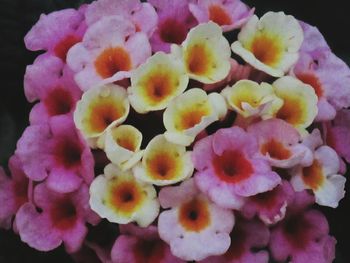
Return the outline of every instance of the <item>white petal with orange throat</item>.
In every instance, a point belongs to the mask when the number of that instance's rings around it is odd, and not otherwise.
[[[132,175],[130,171],[123,172],[111,163],[105,167],[104,174],[97,177],[90,186],[90,205],[93,210],[102,217],[113,223],[124,224],[136,221],[140,226],[145,227],[151,224],[159,214],[159,203],[157,197],[156,191],[152,185],[139,181]]]
[[[257,69],[275,77],[281,77],[295,64],[299,56],[298,52],[303,41],[303,31],[298,21],[292,16],[286,15],[282,12],[269,12],[259,19],[256,15],[252,16],[245,26],[242,29],[238,36],[238,40],[231,45],[233,52],[239,55],[248,63]]]
[[[176,183],[185,179],[192,175],[194,168],[191,159],[190,152],[186,152],[186,147],[172,143],[166,140],[165,135],[158,135],[151,140],[145,150],[143,157],[142,162],[133,168],[135,176],[141,180],[157,185],[167,185]]]

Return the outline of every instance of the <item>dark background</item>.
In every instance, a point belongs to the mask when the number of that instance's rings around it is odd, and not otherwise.
[[[8,159],[15,149],[16,142],[25,128],[28,124],[28,116],[31,105],[26,102],[23,91],[23,77],[26,65],[32,63],[37,54],[26,50],[23,43],[23,38],[26,33],[38,19],[40,14],[69,7],[77,7],[83,2],[90,1],[66,0],[0,0],[0,165],[6,165]],[[350,63],[350,26],[349,11],[347,7],[347,1],[335,0],[331,1],[297,0],[245,0],[248,5],[257,7],[256,13],[260,16],[268,11],[283,11],[318,27],[335,53],[345,61]],[[20,242],[19,238],[10,231],[0,230],[0,263],[33,263],[50,262],[71,263],[70,259],[61,248],[49,253],[41,253],[31,249],[26,245]],[[350,262],[350,205],[350,194],[347,194],[337,209],[322,208],[330,223],[331,233],[338,239],[336,263],[346,263]],[[347,189],[350,190],[350,180],[348,180]]]

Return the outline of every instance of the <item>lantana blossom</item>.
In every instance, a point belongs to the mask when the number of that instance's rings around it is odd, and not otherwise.
[[[302,139],[299,133],[294,127],[283,120],[273,118],[255,123],[249,126],[247,130],[252,135],[257,138],[259,146],[259,151],[269,162],[272,166],[282,168],[289,168],[302,163],[309,166],[312,162],[312,150],[303,144],[300,143]]]
[[[153,52],[162,51],[169,53],[171,45],[174,44],[181,45],[185,39],[190,29],[197,25],[197,21],[189,10],[189,0],[179,0],[175,1],[171,0],[149,0],[148,2],[157,10],[158,18],[158,24],[155,31],[150,39]]]
[[[32,65],[27,66],[24,78],[24,88],[25,94],[29,102],[40,101],[32,108],[30,115],[30,123],[35,124],[47,122],[52,116],[64,115],[68,115],[72,116],[77,102],[80,98],[82,93],[78,86],[75,84],[71,70],[58,58],[54,56],[39,56]]]
[[[110,164],[105,167],[103,174],[95,178],[90,187],[90,205],[93,210],[103,218],[105,218],[109,221],[115,223],[124,224],[136,221],[140,226],[145,227],[151,224],[156,218],[159,212],[159,204],[156,191],[152,185],[136,179],[130,170],[122,171],[112,164]]]
[[[30,246],[40,251],[47,251],[52,250],[64,243],[66,250],[70,253],[75,252],[80,249],[88,230],[86,223],[95,224],[98,222],[98,217],[93,213],[88,204],[89,197],[88,188],[84,183],[77,191],[67,194],[61,194],[51,191],[43,182],[35,187],[34,192],[34,203],[26,203],[20,208],[17,214],[15,223],[22,241],[26,243]],[[42,211],[38,212],[37,208]]]
[[[59,57],[64,63],[66,60],[66,56],[68,51],[72,46],[81,41],[86,29],[84,14],[84,7],[78,10],[72,9],[67,9],[53,12],[47,15],[43,14],[41,15],[39,20],[26,35],[24,39],[25,44],[28,49],[33,51],[46,50],[45,55]]]
[[[189,8],[192,13],[199,23],[206,23],[204,22],[212,21],[221,26],[224,32],[230,31],[241,27],[245,24],[254,13],[255,9],[253,8],[251,9],[240,0],[197,0],[192,3],[189,3]]]
[[[130,77],[131,70],[143,63],[151,54],[151,48],[146,34],[142,32],[136,32],[135,26],[129,21],[120,16],[108,16],[101,19],[93,25],[89,27],[83,38],[82,42],[75,45],[70,49],[67,55],[67,62],[69,66],[75,73],[74,79],[81,89],[85,91],[98,85],[112,83]]]
[[[22,167],[21,163],[19,159],[15,154],[9,159],[9,169],[11,173],[11,177],[8,177],[2,167],[0,167],[0,204],[1,202],[0,211],[0,227],[8,229],[12,226],[12,220],[15,215],[20,207],[29,200],[30,193],[29,189],[30,185],[29,180],[24,173]]]
[[[88,184],[92,182],[94,172],[93,168],[94,162],[90,149],[84,140],[75,128],[73,121],[67,116],[62,116],[51,118],[49,123],[28,126],[17,144],[16,154],[22,164],[23,170],[30,180],[37,181],[42,181],[46,179],[46,183],[50,189],[63,193],[74,191],[80,187],[83,182]]]
[[[148,144],[144,152],[142,162],[133,167],[133,172],[138,179],[157,185],[164,185],[173,184],[183,180],[191,176],[194,169],[191,158],[191,152],[186,150],[185,146],[183,146],[169,142],[164,135],[157,135]]]
[[[171,254],[170,248],[164,241],[159,238],[157,227],[152,225],[146,228],[141,228],[131,224],[125,225],[120,225],[120,229],[121,235],[117,239],[112,249],[112,263],[131,263],[148,262],[171,263],[183,263],[186,262],[176,257]]]
[[[281,77],[295,64],[299,57],[299,53],[298,53],[303,41],[303,31],[298,21],[292,16],[286,15],[282,12],[268,12],[259,19],[256,15],[252,16],[246,24],[242,28],[238,36],[238,40],[231,45],[233,52],[241,56],[244,60],[255,68],[264,72],[274,77]]]
[[[196,184],[201,191],[209,196],[214,202],[223,207],[233,209],[240,209],[244,203],[246,197],[251,196],[271,190],[277,186],[281,181],[281,179],[278,174],[272,171],[268,161],[256,155],[258,148],[257,140],[250,134],[238,127],[221,129],[214,134],[203,139],[197,142],[194,146],[192,158],[196,169],[195,178]]]
[[[223,80],[228,75],[230,68],[230,60],[231,52],[228,41],[226,39],[222,34],[222,29],[216,24],[212,22],[201,24],[191,29],[181,46],[175,44],[171,46],[171,53],[178,57],[183,61],[186,71],[190,78],[206,84],[211,84]]]
[[[193,88],[180,95],[170,102],[163,115],[163,122],[166,129],[165,136],[171,142],[186,146],[190,145],[195,140],[196,136],[212,123],[224,118],[227,112],[227,107],[224,98],[219,94],[215,92],[208,94],[203,90],[198,88]]]
[[[288,257],[294,263],[305,263],[305,261],[312,263],[332,263],[335,257],[335,248],[336,240],[332,237],[328,235],[329,231],[328,223],[324,215],[320,212],[308,207],[314,203],[313,197],[305,191],[296,194],[293,203],[288,207],[285,220],[282,221],[272,228],[271,233],[271,237],[269,246],[273,258],[278,261],[285,261]]]
[[[117,15],[123,17],[124,20],[131,21],[135,25],[136,31],[141,31],[145,33],[149,36],[151,36],[156,28],[158,18],[157,14],[155,10],[150,3],[143,3],[139,0],[99,0],[93,2],[87,7],[85,16],[86,18],[86,23],[90,26],[98,21],[104,17],[109,16],[113,16]]]
[[[179,186],[162,188],[160,192],[159,199],[162,207],[169,210],[163,211],[160,215],[158,221],[158,229],[160,238],[170,245],[172,254],[184,260],[190,261],[193,260],[199,261],[209,256],[222,254],[226,252],[230,245],[230,234],[235,222],[233,212],[229,210],[221,208],[213,203],[196,188],[193,178],[185,181]]]
[[[338,155],[331,147],[324,145],[316,144],[312,149],[314,152],[313,161],[310,166],[301,165],[294,167],[290,173],[292,174],[291,182],[296,191],[301,191],[305,189],[311,189],[315,195],[315,201],[320,205],[331,206],[329,207],[337,208],[339,201],[345,196],[345,186],[346,178],[338,173],[340,168],[340,161]],[[313,133],[308,136],[320,136],[320,133]],[[323,142],[320,138],[319,142]]]

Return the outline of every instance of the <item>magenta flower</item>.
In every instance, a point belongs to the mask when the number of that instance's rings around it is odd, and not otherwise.
[[[285,219],[279,223],[273,228],[271,233],[270,248],[273,258],[278,261],[285,261],[288,257],[294,263],[331,263],[335,257],[335,246],[336,240],[332,237],[328,235],[329,229],[328,223],[324,215],[320,211],[309,209],[309,206],[314,203],[314,198],[305,191],[296,193],[293,203],[288,207]]]
[[[23,171],[22,166],[17,156],[15,155],[10,158],[9,163],[9,169],[11,173],[11,178],[6,176],[5,172],[0,166],[0,223],[0,227],[7,229],[11,227],[12,223],[12,219],[22,205],[28,201],[28,191],[29,181]]]
[[[137,29],[133,23],[121,16],[108,16],[102,18],[88,28],[81,43],[77,44],[71,48],[67,55],[67,62],[69,66],[75,73],[74,79],[82,90],[87,90],[98,85],[107,84],[122,80],[130,77],[131,70],[137,67],[145,61],[151,54],[151,48],[146,34],[142,32],[137,32]]]
[[[350,69],[342,60],[332,53],[330,49],[324,40],[321,34],[316,28],[306,24],[302,24],[303,26],[305,37],[303,45],[301,49],[301,55],[297,63],[294,68],[293,72],[295,76],[305,83],[311,85],[314,89],[318,98],[318,114],[316,118],[317,121],[325,121],[335,119],[336,111],[350,106],[350,89],[347,88],[350,84]],[[320,42],[316,45],[312,47],[312,43],[316,43],[316,39]]]
[[[301,137],[298,131],[290,124],[280,119],[270,119],[250,125],[247,130],[252,135],[258,140],[260,154],[266,158],[272,166],[282,168],[289,168],[301,163],[308,165],[312,164],[312,153],[310,149],[304,145],[300,143]]]
[[[282,184],[269,191],[249,197],[244,205],[241,210],[242,213],[246,218],[251,219],[256,215],[266,224],[273,224],[283,219],[285,215],[287,207],[292,201],[294,196],[294,191],[291,185],[287,181],[283,181]]]
[[[15,223],[22,241],[34,248],[41,251],[47,251],[52,250],[64,243],[67,252],[72,253],[79,250],[88,231],[86,223],[96,224],[98,220],[97,216],[90,210],[88,203],[89,198],[88,187],[84,184],[75,192],[68,194],[62,194],[56,193],[48,189],[45,184],[38,184],[34,190],[34,203],[26,203],[20,209],[17,214]],[[42,211],[38,212],[37,208]]]
[[[202,194],[196,186],[193,179],[186,180],[179,186],[162,188],[159,194],[159,199],[162,207],[169,210],[163,211],[160,215],[158,221],[158,229],[160,238],[170,245],[172,254],[184,260],[190,261],[193,260],[202,260],[209,256],[220,255],[226,252],[230,244],[230,238],[229,234],[232,230],[235,221],[232,211],[220,207],[208,200],[206,196]]]
[[[221,26],[224,32],[230,31],[241,27],[247,22],[254,13],[255,9],[250,9],[249,7],[239,0],[197,0],[189,4],[190,10],[195,17],[199,23],[205,23],[211,20]]]
[[[84,19],[84,7],[80,10],[70,9],[66,9],[50,13],[49,15],[42,14],[39,20],[26,35],[24,39],[27,49],[34,51],[42,50],[46,50],[48,55],[52,55],[60,58],[64,63],[66,60],[66,56],[69,49],[75,44],[81,41],[83,34],[85,33],[86,27]]]
[[[79,188],[82,182],[90,184],[94,176],[94,161],[90,149],[80,135],[76,130],[72,119],[66,116],[52,117],[49,123],[37,125],[32,125],[27,127],[17,144],[16,154],[22,163],[24,172],[31,180],[40,181],[47,179],[46,182],[49,188],[58,192],[65,193],[74,191]]]
[[[215,256],[207,258],[199,263],[267,263],[269,260],[269,256],[267,251],[262,249],[268,245],[270,235],[269,230],[263,223],[257,220],[251,220],[247,221],[239,217],[230,235],[231,237],[231,244],[227,252],[220,256]]]
[[[151,36],[155,29],[157,24],[157,14],[151,4],[147,3],[141,3],[140,0],[100,0],[92,2],[87,8],[86,13],[86,21],[89,26],[96,22],[102,18],[108,16],[112,16],[116,15],[121,16],[125,20],[131,21],[135,25],[136,31],[141,31],[145,33],[149,36]]]
[[[169,246],[163,241],[159,238],[158,234],[157,227],[153,226],[150,226],[146,228],[140,228],[132,224],[122,225],[121,224],[120,229],[121,234],[117,239],[112,249],[112,262],[117,263],[135,263],[144,262],[175,263],[183,263],[186,262],[176,257],[171,254]]]
[[[271,190],[282,181],[278,174],[272,171],[268,162],[257,155],[258,147],[257,141],[254,137],[238,127],[227,128],[218,131],[213,135],[207,137],[197,142],[194,147],[192,156],[194,165],[198,172],[195,175],[195,180],[197,185],[200,190],[208,195],[214,202],[223,207],[228,208],[238,209],[243,205],[245,197],[251,196]]]
[[[348,109],[344,109],[337,112],[337,114],[332,125],[327,125],[327,129],[326,140],[327,144],[333,148],[338,154],[348,162],[350,162],[350,147],[348,147],[350,144],[350,112]]]
[[[30,124],[38,124],[48,122],[49,118],[60,115],[70,115],[72,118],[72,113],[75,109],[76,103],[81,97],[81,91],[77,85],[75,84],[71,70],[59,59],[53,56],[48,56],[44,55],[38,57],[35,61],[33,65],[27,66],[26,73],[24,77],[24,88],[25,94],[29,102],[40,101],[33,108],[30,114]]]
[[[188,4],[189,0],[179,0],[175,1],[171,0],[149,0],[148,2],[152,4],[157,10],[158,16],[158,24],[157,28],[152,36],[150,40],[151,42],[153,52],[160,51],[169,52],[171,44],[176,44],[180,45],[186,38],[187,34],[191,28],[198,24],[192,14],[190,13]]]

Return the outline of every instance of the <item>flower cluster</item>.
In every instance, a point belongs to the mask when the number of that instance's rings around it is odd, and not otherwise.
[[[30,126],[26,128],[9,163],[10,177],[0,169],[0,226],[14,229],[25,243],[39,251],[49,251],[63,244],[78,262],[85,262],[84,254],[93,252],[98,262],[110,263],[149,262],[177,263],[189,261],[231,263],[267,263],[271,259],[281,262],[308,263],[329,263],[334,259],[336,240],[329,235],[329,227],[325,215],[310,206],[315,204],[336,208],[344,196],[346,163],[350,160],[350,68],[334,54],[316,28],[282,12],[269,12],[259,18],[252,9],[239,0],[151,0],[144,2],[137,0],[98,0],[77,10],[68,9],[41,16],[24,39],[28,50],[45,51],[25,70],[24,91],[29,102],[35,102],[30,115]],[[105,227],[107,221],[115,236],[106,243],[92,235]],[[236,31],[238,35],[235,41],[229,42],[226,36]]]

